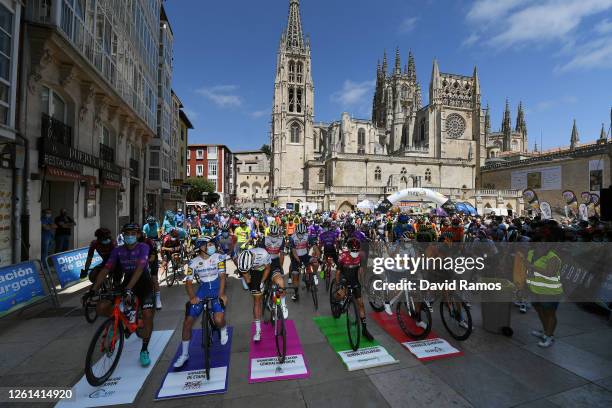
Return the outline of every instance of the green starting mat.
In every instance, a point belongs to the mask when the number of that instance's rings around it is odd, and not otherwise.
[[[361,338],[358,351],[353,351],[349,342],[347,330],[346,316],[343,314],[340,318],[336,319],[330,316],[312,317],[315,323],[324,335],[334,351],[336,351],[343,362],[349,371],[357,370],[398,363],[387,351],[376,340],[370,341],[362,337]]]

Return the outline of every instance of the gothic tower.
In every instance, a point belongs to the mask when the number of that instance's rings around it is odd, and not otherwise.
[[[506,99],[506,102],[504,114],[501,127],[501,131],[503,135],[503,146],[502,151],[506,152],[510,150],[511,144],[512,129],[511,128],[511,116],[508,99]]]
[[[271,165],[272,195],[276,196],[282,190],[296,189],[301,190],[305,188],[305,163],[314,158],[313,136],[314,90],[311,69],[311,54],[309,40],[304,38],[301,21],[299,0],[290,0],[288,21],[286,29],[282,34],[277,55],[276,74],[274,90],[271,137],[272,161]]]
[[[528,144],[527,131],[527,127],[524,115],[523,107],[522,106],[522,102],[519,102],[517,117],[515,131],[520,133],[522,136],[521,151],[526,152]]]

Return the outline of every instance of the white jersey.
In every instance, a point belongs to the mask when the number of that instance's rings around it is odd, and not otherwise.
[[[225,267],[226,255],[215,253],[207,259],[205,259],[200,256],[195,257],[189,262],[186,280],[192,281],[196,273],[199,277],[201,282],[204,283],[212,282],[218,279],[219,275],[225,273]]]
[[[263,270],[266,266],[271,264],[271,257],[267,250],[263,248],[254,248],[249,250],[254,256],[254,261],[251,270]]]

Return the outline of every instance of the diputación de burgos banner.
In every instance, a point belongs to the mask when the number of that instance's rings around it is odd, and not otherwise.
[[[36,263],[32,262],[25,262],[0,268],[0,316],[5,315],[39,298],[46,296]]]
[[[89,248],[85,247],[52,255],[47,257],[54,269],[61,287],[64,288],[74,282],[80,281],[80,271],[84,268],[87,257],[88,249]],[[98,265],[102,262],[102,259],[96,251],[94,254],[91,265],[92,268]]]
[[[413,296],[432,299],[448,291],[459,292],[471,301],[506,302],[517,300],[575,302],[591,302],[609,304],[612,300],[612,244],[608,242],[473,242],[457,243],[427,242],[408,242],[390,243],[379,241],[362,246],[362,262],[363,274],[360,281],[369,296],[390,298],[399,291],[410,290]]]

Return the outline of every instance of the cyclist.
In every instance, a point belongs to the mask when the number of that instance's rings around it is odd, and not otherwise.
[[[151,278],[155,295],[155,306],[157,310],[161,310],[162,307],[159,282],[158,277],[159,263],[156,240],[146,237],[143,233],[139,232],[138,237],[138,241],[146,244],[149,248],[149,271]]]
[[[228,224],[221,224],[220,229],[221,233],[216,237],[218,248],[223,254],[233,258],[234,254],[235,243],[236,243],[234,235],[230,234],[229,228]]]
[[[159,225],[157,221],[154,216],[149,216],[147,219],[147,223],[144,225],[142,230],[146,238],[150,238],[155,240],[159,240],[160,234]]]
[[[334,261],[334,266],[338,265],[338,255],[337,246],[338,236],[336,231],[331,228],[331,224],[328,220],[324,224],[324,229],[319,238],[320,246],[321,246],[325,261],[330,258]]]
[[[413,226],[409,223],[409,219],[408,215],[404,214],[400,214],[397,219],[397,223],[393,228],[393,241],[397,242],[401,241],[404,232],[414,232]]]
[[[183,223],[185,221],[185,217],[181,208],[179,208],[178,207],[177,212],[174,218],[177,224],[179,223]]]
[[[268,234],[261,240],[261,247],[265,248],[271,257],[271,267],[273,271],[280,270],[282,275],[284,273],[283,267],[284,263],[284,250],[285,242],[284,238],[280,233],[278,226],[276,224],[272,224],[269,228]]]
[[[207,237],[197,240],[195,245],[198,255],[189,262],[186,278],[186,289],[189,300],[186,305],[182,334],[182,353],[174,364],[175,369],[182,367],[189,358],[189,344],[191,339],[193,323],[202,314],[203,308],[201,300],[208,297],[213,298],[212,305],[213,318],[216,328],[220,329],[220,341],[223,346],[228,342],[228,336],[224,313],[224,306],[227,302],[225,291],[225,281],[226,277],[225,266],[226,256],[217,252],[215,241]],[[195,292],[193,286],[194,273],[199,276],[201,284]],[[202,316],[203,320],[208,317]]]
[[[245,217],[241,217],[239,226],[234,230],[234,235],[236,236],[236,240],[237,250],[240,251],[246,250],[251,241],[251,229],[247,225],[247,221]]]
[[[317,220],[314,220],[308,228],[308,237],[309,245],[312,246],[317,245],[318,241],[320,235],[323,231]]]
[[[94,267],[93,271],[89,274],[89,278],[92,283],[96,281],[97,275],[106,261],[107,261],[112,251],[116,246],[116,242],[111,237],[111,231],[106,228],[98,228],[94,234],[96,239],[91,242],[89,248],[84,268],[81,272],[80,277],[82,278],[86,277],[94,255],[94,251],[98,253],[102,259],[102,261],[98,266]]]
[[[201,235],[211,237],[215,236],[215,229],[210,220],[206,219],[205,220],[201,228]]]
[[[180,251],[181,242],[179,238],[179,231],[176,229],[172,229],[169,234],[164,237],[162,244],[161,252],[162,258],[162,269],[167,271],[167,265],[171,258],[173,254]]]
[[[270,274],[271,266],[271,257],[265,249],[261,248],[254,248],[243,251],[239,256],[237,264],[239,272],[248,286],[253,297],[253,315],[255,326],[255,333],[253,337],[254,342],[260,341],[261,337],[261,327],[262,303],[261,299],[264,283]],[[288,311],[284,295],[281,299],[281,304],[284,317],[288,318]],[[274,282],[280,286],[282,279],[282,275],[277,270],[273,278]]]
[[[313,271],[318,269],[318,261],[316,257],[309,256],[308,236],[305,224],[299,223],[294,234],[289,237],[289,244],[291,251],[291,260],[290,269],[292,276],[292,284],[294,289],[294,293],[292,296],[292,301],[299,301],[299,296],[300,267],[304,265],[306,269],[306,273],[312,273]]]
[[[362,335],[371,342],[373,338],[366,326],[366,318],[365,309],[361,294],[361,285],[359,281],[362,271],[360,255],[361,245],[358,239],[352,238],[347,242],[348,252],[343,252],[339,258],[339,267],[336,273],[336,283],[340,283],[340,275],[346,279],[347,285],[352,287],[355,300],[358,306],[362,327]],[[336,295],[336,300],[340,300],[345,295],[339,292]]]
[[[176,225],[175,214],[171,211],[169,209],[166,213],[162,226],[162,234],[168,234],[172,229],[176,227]]]
[[[142,366],[150,366],[150,358],[148,350],[148,346],[153,329],[154,303],[154,295],[152,283],[148,268],[149,248],[146,244],[137,242],[140,229],[139,224],[130,223],[123,226],[122,231],[124,238],[124,245],[113,249],[108,260],[98,275],[97,280],[90,291],[91,296],[99,289],[109,272],[115,270],[120,270],[124,276],[121,286],[125,291],[124,305],[131,306],[137,296],[140,301],[144,325],[144,329],[142,333],[142,345],[140,355],[140,362]],[[112,303],[106,299],[97,303],[98,314],[108,316],[112,314]]]

